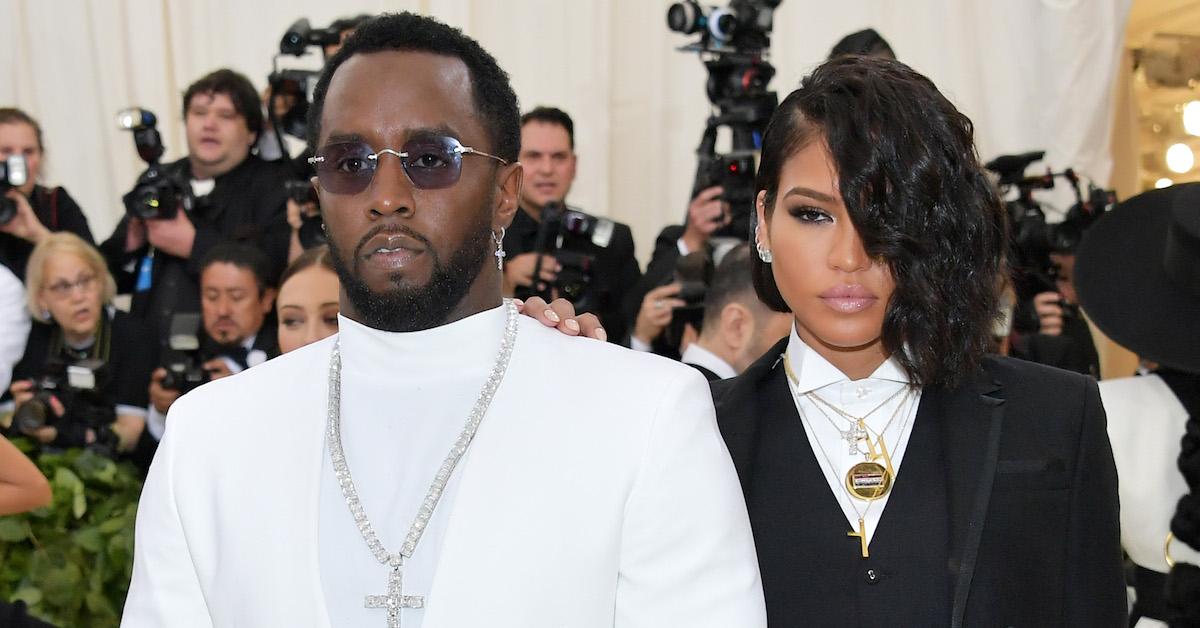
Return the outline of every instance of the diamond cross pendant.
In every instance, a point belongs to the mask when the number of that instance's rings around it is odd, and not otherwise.
[[[401,565],[395,565],[388,576],[388,593],[384,595],[375,595],[365,596],[365,608],[387,608],[387,628],[401,628],[401,608],[424,608],[424,596],[403,595],[403,587]]]

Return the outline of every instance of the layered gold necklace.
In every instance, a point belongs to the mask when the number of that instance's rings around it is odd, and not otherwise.
[[[869,558],[865,520],[873,502],[886,496],[893,485],[896,474],[884,436],[903,408],[907,407],[913,388],[907,384],[862,416],[855,416],[812,392],[800,393],[798,378],[791,368],[789,356],[785,353],[783,363],[791,391],[799,409],[800,396],[807,398],[839,433],[849,446],[849,454],[863,454],[864,460],[853,465],[845,475],[843,487],[851,498],[850,505],[858,518],[858,531],[852,530],[847,535],[859,538],[862,558]],[[897,398],[901,397],[886,424],[877,433],[867,425],[866,419]],[[818,448],[832,472],[836,474],[837,469],[820,440],[816,438]],[[832,410],[840,418],[848,422],[848,427],[844,430],[824,408]],[[868,501],[865,511],[860,512],[853,499]],[[801,419],[807,422],[804,412],[800,412]]]

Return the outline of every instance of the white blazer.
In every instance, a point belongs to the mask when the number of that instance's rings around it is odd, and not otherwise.
[[[663,627],[762,628],[766,623],[757,561],[739,482],[717,427],[707,383],[693,368],[599,342],[566,337],[522,316],[510,368],[460,470],[460,479],[423,621],[424,628]],[[329,627],[319,570],[317,520],[324,438],[329,338],[183,396],[171,409],[168,427],[147,479],[137,517],[134,572],[122,625],[128,627]]]

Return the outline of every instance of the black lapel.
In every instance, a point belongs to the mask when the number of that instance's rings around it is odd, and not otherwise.
[[[784,338],[742,373],[734,378],[710,382],[715,402],[718,425],[739,476],[744,494],[749,491],[753,470],[752,465],[756,455],[759,427],[765,412],[780,404],[767,403],[765,392],[776,371],[775,367],[787,345],[788,339]]]
[[[1004,414],[1004,400],[998,393],[1001,385],[991,380],[981,377],[952,390],[930,387],[924,391],[919,413],[930,414],[939,421],[946,465],[950,539],[950,560],[953,589],[952,626],[958,628],[962,626],[993,486],[999,452],[1000,438]]]

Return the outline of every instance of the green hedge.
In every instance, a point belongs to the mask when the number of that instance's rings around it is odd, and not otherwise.
[[[118,462],[86,450],[74,449],[59,453],[36,453],[28,442],[13,441],[30,456],[50,481],[54,502],[48,507],[18,515],[0,517],[0,599],[26,602],[31,614],[59,626],[117,627],[129,584],[132,566],[135,512],[142,484],[137,468],[126,462]]]

